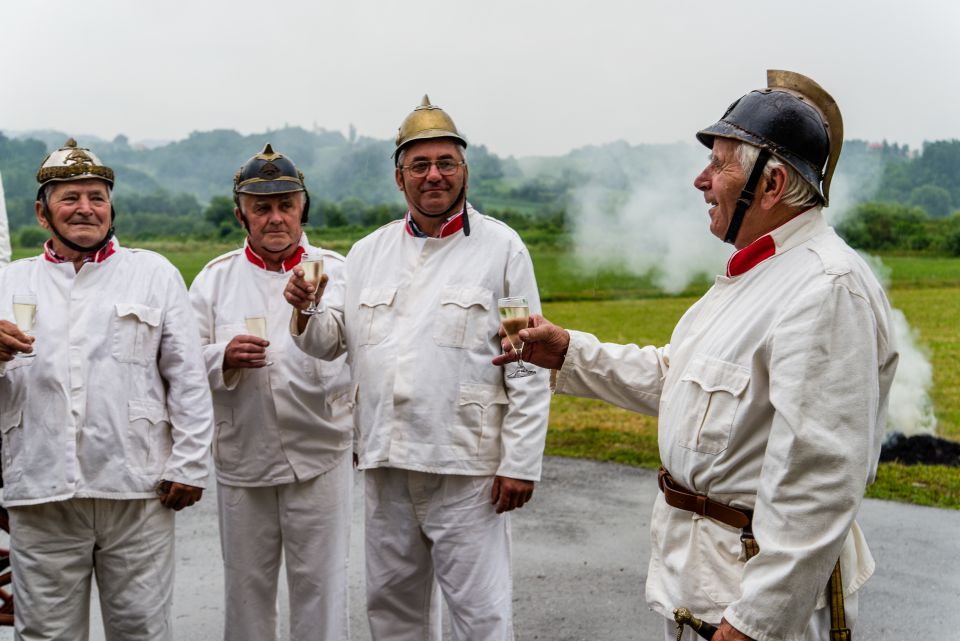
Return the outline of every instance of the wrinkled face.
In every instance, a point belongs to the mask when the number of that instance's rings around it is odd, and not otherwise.
[[[396,169],[395,177],[398,186],[403,193],[415,216],[418,209],[429,214],[440,214],[451,208],[457,201],[467,180],[468,172],[466,165],[459,166],[453,175],[443,176],[434,163],[424,177],[413,177],[408,170]],[[464,160],[460,150],[451,139],[436,139],[415,142],[406,147],[406,152],[403,157],[403,166],[408,166],[415,162],[434,162],[443,159],[450,159],[458,162]]]
[[[694,182],[695,187],[703,192],[705,200],[710,207],[708,213],[710,219],[710,232],[722,240],[724,238],[733,214],[736,208],[737,199],[747,179],[737,158],[735,152],[738,142],[729,139],[717,137],[714,141],[709,164],[696,178]]]
[[[55,183],[47,198],[50,217],[59,233],[69,241],[85,247],[96,245],[105,237],[111,225],[111,202],[107,183],[98,179],[86,179],[59,183]],[[42,206],[37,203],[37,218],[40,225],[49,230],[49,223],[43,215]],[[55,237],[54,242],[59,245]]]
[[[285,259],[295,251],[301,236],[301,218],[305,202],[305,192],[267,195],[240,194],[240,202],[242,213],[246,217],[248,238],[252,249],[263,258]],[[243,224],[240,209],[235,209],[235,216]]]

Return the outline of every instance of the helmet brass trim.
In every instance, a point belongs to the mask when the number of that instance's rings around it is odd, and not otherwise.
[[[843,121],[838,105],[831,95],[812,79],[799,73],[783,70],[767,70],[767,83],[769,88],[786,90],[796,94],[816,108],[820,112],[827,130],[829,146],[829,153],[822,180],[822,190],[825,206],[829,206],[829,189],[839,158],[843,142]]]

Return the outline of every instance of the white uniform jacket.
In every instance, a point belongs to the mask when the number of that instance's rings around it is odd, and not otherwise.
[[[85,263],[77,273],[72,263],[53,263],[43,255],[17,261],[0,271],[0,317],[13,321],[12,295],[31,292],[37,297],[34,358],[17,358],[0,366],[0,430],[2,434],[4,505],[10,507],[77,498],[135,499],[155,496],[155,484],[162,479],[202,487],[208,474],[213,415],[196,325],[181,275],[164,257],[149,251],[121,248],[114,238],[113,251],[104,261]]]
[[[498,297],[526,295],[532,313],[541,311],[531,258],[518,235],[503,223],[468,208],[471,235],[459,231],[443,238],[416,238],[402,219],[386,225],[355,244],[346,258],[346,289],[343,307],[329,300],[324,313],[310,318],[306,330],[295,340],[306,352],[325,359],[347,352],[358,389],[354,420],[359,430],[360,468],[391,467],[441,474],[498,475],[527,480],[539,480],[550,399],[547,371],[526,378],[505,379],[510,369],[492,367],[491,358],[500,353]]]
[[[739,530],[667,505],[660,493],[654,507],[647,598],[654,610],[670,618],[673,607],[686,606],[705,620],[719,621],[722,615],[750,637],[765,640],[799,638],[815,608],[825,606],[825,586],[840,552],[845,592],[854,593],[874,571],[874,561],[854,520],[866,485],[874,479],[885,425],[887,400],[897,360],[887,299],[865,262],[834,233],[816,207],[770,233],[774,255],[735,277],[718,276],[714,285],[680,320],[666,348],[600,344],[594,337],[573,331],[566,359],[556,381],[556,392],[603,399],[623,407],[659,417],[659,446],[662,463],[682,486],[726,504],[754,510],[753,529],[761,552],[744,565]]]
[[[215,258],[198,274],[189,291],[198,322],[207,374],[213,394],[216,424],[213,450],[219,482],[237,486],[266,486],[308,480],[332,468],[352,444],[352,427],[349,403],[352,389],[344,356],[328,363],[308,356],[295,347],[287,327],[291,308],[282,295],[293,268],[300,263],[298,256],[280,272],[271,272],[258,265],[248,246]],[[257,369],[223,370],[224,349],[234,336],[250,333],[244,325],[247,316],[261,316],[267,320],[267,359],[273,364]],[[338,253],[309,246],[305,234],[300,245],[312,255],[321,255],[330,280],[325,295],[338,305],[343,303],[343,257]]]

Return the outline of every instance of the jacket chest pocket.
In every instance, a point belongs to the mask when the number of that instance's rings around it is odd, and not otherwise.
[[[484,330],[493,298],[493,291],[482,287],[451,287],[441,289],[439,301],[440,305],[435,332],[433,337],[436,344],[440,346],[461,348],[470,347],[478,341],[485,341],[489,339]]]
[[[115,305],[116,315],[114,320],[113,345],[113,356],[120,362],[145,365],[156,360],[161,335],[162,309],[134,303],[118,303]]]
[[[744,393],[750,381],[750,371],[738,365],[703,355],[696,355],[686,369],[678,385],[678,390],[671,402],[677,409],[675,413],[680,421],[681,445],[688,449],[707,454],[718,454],[724,451],[727,447],[734,420]]]
[[[360,293],[358,302],[357,323],[357,330],[359,338],[359,345],[368,345],[381,343],[390,331],[397,288],[363,288]]]

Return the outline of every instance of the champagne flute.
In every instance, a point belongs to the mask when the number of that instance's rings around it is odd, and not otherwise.
[[[303,271],[305,280],[316,288],[318,287],[323,273],[323,258],[320,256],[314,256],[308,255],[301,261],[300,266]],[[321,310],[317,307],[316,294],[316,290],[309,306],[306,310],[300,312],[305,315],[314,315],[319,314]]]
[[[267,326],[265,316],[261,313],[256,313],[245,316],[245,326],[248,334],[261,339],[267,340]],[[273,361],[267,360],[266,365],[268,366],[273,365]]]
[[[527,328],[529,320],[529,306],[526,297],[519,297],[498,298],[498,307],[502,325],[507,337],[518,356],[518,368],[512,373],[507,375],[507,378],[519,378],[533,375],[536,371],[526,368],[522,360],[523,343],[519,337],[519,330]]]
[[[32,332],[35,320],[36,313],[37,297],[33,294],[13,294],[13,312],[16,326],[24,333],[29,334]],[[36,356],[35,352],[27,353],[20,352],[16,354],[16,358],[30,358]]]

